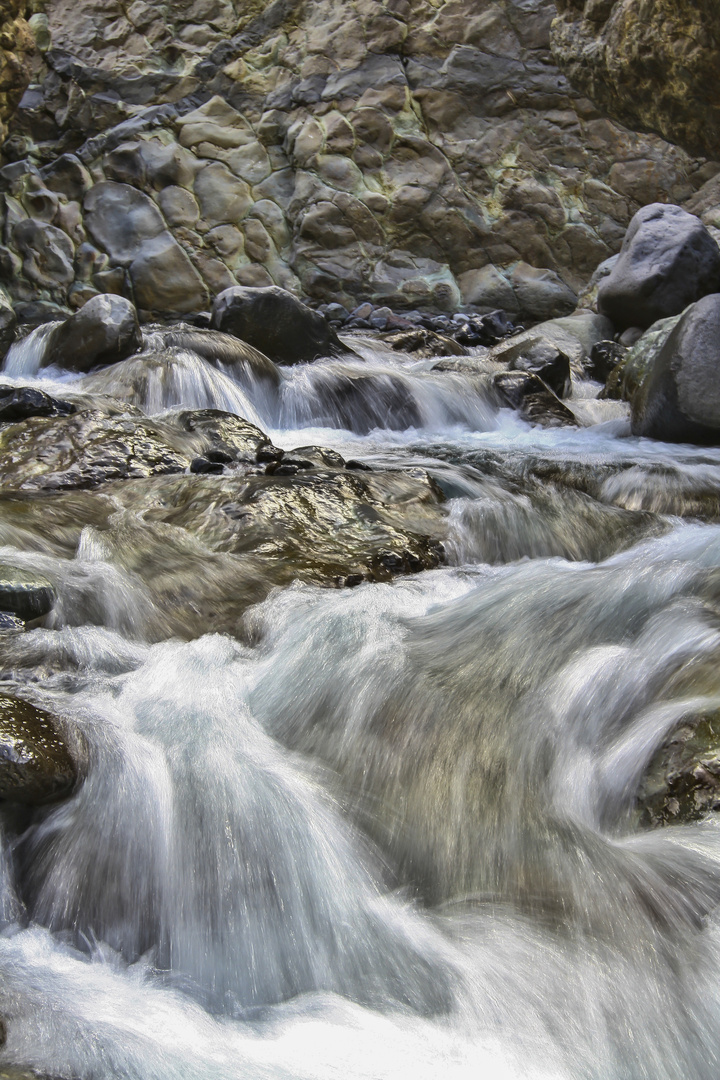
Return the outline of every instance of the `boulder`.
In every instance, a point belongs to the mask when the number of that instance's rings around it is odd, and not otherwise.
[[[517,357],[527,354],[528,350],[540,344],[553,346],[568,356],[571,369],[578,376],[584,375],[588,366],[592,349],[596,342],[606,339],[612,335],[613,326],[607,318],[588,311],[581,311],[567,317],[549,320],[538,324],[531,329],[511,336],[494,346],[489,355],[489,359],[502,363],[512,364]]]
[[[96,295],[85,303],[82,308],[55,330],[45,357],[47,362],[69,370],[85,372],[96,366],[121,361],[139,349],[142,343],[142,336],[135,307],[128,299],[115,295]]]
[[[267,355],[276,363],[288,365],[309,362],[323,356],[343,354],[346,350],[323,316],[309,308],[284,289],[274,286],[259,288],[236,286],[222,292],[214,302],[211,323],[212,327],[240,338]]]
[[[32,805],[40,805],[67,797],[71,794],[78,780],[78,769],[65,740],[60,733],[58,722],[51,714],[20,698],[3,694],[0,698],[0,799]]]
[[[0,292],[0,360],[3,359],[15,339],[17,324],[17,316],[12,306],[4,293]]]
[[[30,621],[45,616],[52,608],[56,599],[55,591],[51,582],[39,574],[6,564],[0,564],[0,611],[8,612],[25,621]]]
[[[628,367],[634,375],[634,384],[628,387],[631,409],[633,434],[674,442],[689,442],[715,445],[720,443],[720,292],[704,298],[688,308],[674,324],[668,319],[653,341],[646,342],[644,337],[629,355],[625,373],[626,385],[628,381]]]
[[[608,276],[601,281],[598,290],[598,310],[610,318],[619,330],[631,327],[647,328],[658,320],[678,314],[687,306],[706,295],[720,290],[720,249],[700,219],[675,205],[654,203],[642,208],[633,218],[625,235],[619,257]]]

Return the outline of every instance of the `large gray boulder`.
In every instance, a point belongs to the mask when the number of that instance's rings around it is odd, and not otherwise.
[[[134,353],[142,345],[142,336],[135,307],[128,299],[115,295],[98,295],[87,301],[82,308],[53,332],[53,340],[46,354],[46,362],[70,370],[85,372],[98,365],[119,362]]]
[[[95,185],[86,196],[84,203],[84,223],[96,244],[109,255],[113,264],[129,266],[148,242],[167,230],[166,224],[158,208],[148,195],[128,185],[109,181],[103,181]]]
[[[658,320],[680,313],[690,304],[720,289],[720,249],[699,218],[674,205],[654,203],[644,207],[634,216],[626,233],[619,257],[608,276],[601,281],[598,290],[598,310],[609,317],[618,329],[623,330],[629,327],[647,328]]]
[[[642,348],[643,338],[629,355],[626,370],[630,368],[633,375],[630,397],[633,433],[666,441],[720,444],[720,293],[705,297],[687,309],[677,321],[666,320],[649,348]]]
[[[254,288],[241,285],[224,290],[217,298],[213,306],[211,324],[212,328],[235,335],[267,355],[276,363],[288,365],[312,361],[320,357],[347,352],[323,316],[305,305],[289,292],[277,286]]]

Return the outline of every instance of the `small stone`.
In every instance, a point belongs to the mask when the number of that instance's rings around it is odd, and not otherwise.
[[[30,571],[0,563],[0,611],[9,612],[26,621],[30,621],[45,616],[52,608],[56,599],[55,589],[49,580]]]

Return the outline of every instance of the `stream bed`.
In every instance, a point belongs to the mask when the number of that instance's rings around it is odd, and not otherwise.
[[[0,559],[44,573],[59,600],[43,625],[0,637],[4,686],[60,716],[87,754],[83,781],[66,801],[31,809],[5,803],[0,810],[0,1012],[7,1030],[0,1063],[62,1080],[341,1080],[467,1080],[716,1080],[720,1066],[720,831],[712,814],[648,829],[639,802],[650,764],[674,731],[720,710],[720,451],[632,438],[623,404],[594,400],[598,387],[577,383],[570,403],[583,426],[543,430],[498,407],[481,372],[446,371],[358,338],[355,356],[268,372],[231,368],[147,334],[144,353],[87,377],[39,366],[42,334],[11,349],[1,380],[70,400],[77,413],[38,425],[26,458],[19,433],[1,448]],[[182,464],[196,453],[185,411],[218,410],[245,418],[290,462],[282,476],[247,471],[238,459],[205,476]],[[94,442],[94,407],[172,448],[171,467],[124,475],[116,470],[117,443]]]

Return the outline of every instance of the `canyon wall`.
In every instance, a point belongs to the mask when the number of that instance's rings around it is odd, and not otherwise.
[[[53,0],[31,20],[37,46],[32,81],[21,100],[4,147],[1,269],[4,288],[16,305],[44,302],[74,309],[97,292],[125,293],[147,314],[190,314],[207,308],[212,296],[232,284],[277,284],[318,300],[353,304],[365,298],[401,309],[420,306],[450,311],[460,304],[526,310],[544,296],[550,309],[568,306],[599,263],[617,250],[630,217],[644,202],[689,199],[720,167],[651,135],[637,135],[609,119],[562,75],[551,53],[551,25],[558,12],[551,0],[333,0],[253,2],[218,0],[119,3],[115,0]]]

